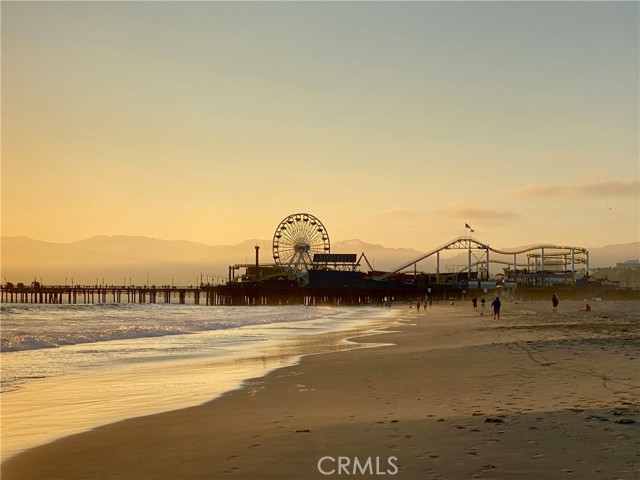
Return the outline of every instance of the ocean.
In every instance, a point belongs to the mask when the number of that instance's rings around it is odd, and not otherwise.
[[[1,309],[1,341],[2,460],[25,449],[71,434],[123,419],[201,404],[239,386],[249,379],[261,376],[274,369],[296,363],[303,354],[312,354],[358,347],[344,338],[352,332],[383,325],[390,314],[387,310],[373,307],[252,306],[246,307],[161,304],[83,304],[79,305],[23,304],[2,304]]]

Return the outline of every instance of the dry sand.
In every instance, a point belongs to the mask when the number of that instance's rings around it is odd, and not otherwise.
[[[392,346],[307,356],[300,364],[277,370],[205,405],[125,421],[75,435],[18,455],[3,464],[2,480],[21,479],[280,479],[349,478],[440,479],[492,478],[497,479],[640,479],[640,412],[639,327],[640,305],[636,302],[596,302],[591,312],[582,312],[580,302],[562,302],[559,315],[552,315],[550,302],[504,304],[501,320],[473,312],[469,304],[435,305],[425,313],[396,305],[398,324],[391,327],[390,332],[359,341],[390,342]],[[366,473],[352,475],[355,458]],[[338,471],[339,456],[351,464]],[[333,475],[319,473],[318,461],[322,468]]]

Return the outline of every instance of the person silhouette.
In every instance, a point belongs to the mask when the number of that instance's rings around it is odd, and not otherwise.
[[[498,296],[493,301],[491,305],[491,306],[493,310],[494,319],[499,319],[500,317],[500,313],[501,303]]]
[[[551,300],[552,304],[552,313],[557,313],[557,308],[559,304],[559,301],[556,295],[554,293]]]

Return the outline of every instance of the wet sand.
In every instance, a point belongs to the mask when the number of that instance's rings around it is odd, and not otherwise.
[[[2,479],[233,479],[382,478],[414,479],[519,478],[634,479],[640,477],[640,435],[639,302],[595,302],[592,312],[583,312],[581,302],[562,302],[558,315],[552,315],[550,302],[504,304],[500,321],[473,311],[469,304],[435,305],[425,313],[395,305],[397,325],[391,327],[392,332],[359,340],[395,344],[391,346],[306,356],[301,363],[246,382],[245,386],[203,405],[119,422],[32,449],[3,463]]]

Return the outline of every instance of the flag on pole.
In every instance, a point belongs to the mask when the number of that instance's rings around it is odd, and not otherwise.
[[[475,231],[468,225],[470,224],[465,223],[465,229],[469,229],[472,234]]]

